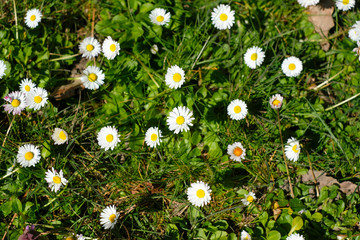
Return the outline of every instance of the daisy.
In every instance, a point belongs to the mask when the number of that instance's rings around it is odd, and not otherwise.
[[[312,6],[318,4],[320,0],[298,0],[298,2],[301,6],[305,7]]]
[[[158,50],[159,50],[157,45],[155,43],[150,49],[150,50],[153,55],[157,54]]]
[[[76,237],[77,240],[85,240],[86,238],[81,234],[77,234]]]
[[[112,206],[108,206],[101,212],[100,217],[100,222],[106,230],[107,229],[112,229],[115,225],[119,216],[119,213],[117,213],[116,208],[113,204]]]
[[[106,151],[109,149],[113,150],[115,147],[120,141],[118,132],[116,128],[112,126],[105,126],[107,127],[103,127],[99,132],[97,136],[98,144],[99,144],[101,148],[105,149]]]
[[[276,94],[274,95],[270,98],[269,103],[271,107],[271,108],[276,109],[282,108],[281,107],[283,102],[283,98],[280,94]]]
[[[359,41],[360,39],[360,28],[351,28],[348,33],[349,38],[354,41]]]
[[[211,192],[209,185],[201,181],[197,181],[196,183],[191,183],[191,186],[187,189],[187,193],[188,201],[190,201],[190,203],[198,207],[202,207],[210,202],[211,198],[210,194]]]
[[[153,147],[157,147],[155,146],[160,145],[162,135],[160,134],[162,133],[161,130],[158,129],[158,127],[150,127],[147,131],[145,135],[145,141],[148,146]]]
[[[231,145],[228,145],[228,147],[227,151],[230,156],[230,160],[231,159],[235,161],[241,162],[242,159],[245,159],[246,154],[246,150],[242,145],[240,142],[236,142]]]
[[[336,0],[336,4],[337,8],[341,9],[339,10],[345,11],[349,10],[355,6],[355,0]]]
[[[40,11],[37,9],[30,9],[32,10],[28,10],[25,17],[25,21],[26,25],[30,28],[34,28],[38,26],[38,25],[41,20],[42,15]]]
[[[36,86],[31,80],[31,79],[26,78],[22,80],[20,84],[20,91],[25,94],[29,93],[33,88],[36,88]]]
[[[79,48],[81,54],[82,52],[82,57],[84,57],[88,59],[98,56],[101,51],[101,47],[100,44],[95,38],[91,37],[87,37],[80,43]]]
[[[238,99],[234,99],[228,106],[227,109],[228,115],[229,115],[231,119],[238,120],[244,119],[246,116],[248,112],[246,103],[243,101]]]
[[[249,233],[244,230],[241,232],[241,236],[240,240],[251,240],[251,237]]]
[[[299,141],[292,137],[287,140],[287,145],[285,147],[285,154],[288,159],[295,162],[299,159],[300,150],[300,146]]]
[[[52,170],[48,170],[45,175],[45,179],[49,185],[49,188],[53,191],[57,192],[61,187],[63,184],[64,186],[66,185],[68,181],[63,177],[63,173],[61,169],[59,173],[57,173],[57,171],[52,168]]]
[[[233,9],[232,12],[230,6],[222,4],[220,4],[220,5],[213,9],[213,11],[211,14],[211,18],[212,22],[215,27],[216,28],[220,30],[229,29],[231,28],[235,21],[235,16],[234,18],[235,12]]]
[[[284,60],[282,64],[282,70],[285,75],[289,77],[296,77],[300,74],[303,69],[303,66],[301,61],[299,58],[292,56],[285,59]]]
[[[42,107],[47,103],[48,95],[47,91],[44,89],[40,88],[36,87],[38,88],[34,88],[27,94],[26,98],[27,97],[26,101],[29,107],[35,110],[39,110]]]
[[[247,206],[253,202],[253,201],[257,199],[254,192],[249,192],[249,194],[245,194],[245,198],[240,200],[242,201],[242,203]]]
[[[168,14],[165,9],[159,8],[154,8],[150,13],[149,17],[152,23],[159,25],[164,25],[168,23],[169,23],[171,15],[168,11]]]
[[[285,239],[287,240],[305,240],[305,239],[302,235],[295,233],[292,234]]]
[[[39,148],[37,146],[30,144],[26,144],[18,148],[19,149],[17,155],[17,161],[21,166],[26,167],[35,166],[39,161],[41,157]]]
[[[52,139],[53,139],[56,145],[59,145],[64,143],[68,141],[68,134],[64,130],[59,128],[55,128],[55,129],[52,135]]]
[[[13,115],[18,114],[20,114],[26,107],[26,98],[24,94],[22,92],[18,91],[14,91],[9,94],[4,98],[8,103],[3,105],[4,106],[4,110],[9,113],[13,113]]]
[[[109,35],[104,41],[102,46],[102,50],[105,56],[108,60],[112,60],[113,59],[119,54],[120,48],[120,44],[112,39]]]
[[[193,114],[188,107],[181,106],[180,107],[174,108],[167,119],[167,125],[169,125],[169,129],[175,133],[176,134],[183,131],[187,131],[190,129],[189,126],[193,126],[192,122],[195,118],[192,117]]]
[[[86,88],[91,90],[98,89],[100,85],[101,85],[104,83],[105,75],[100,68],[99,68],[95,66],[89,66],[84,70],[83,74],[80,79],[85,87]]]
[[[165,76],[165,81],[168,86],[173,89],[176,89],[181,87],[185,81],[185,74],[184,70],[176,65],[173,66],[167,69],[167,72]]]
[[[355,48],[354,47],[353,52],[357,53],[354,55],[359,57],[359,62],[360,60],[360,41],[357,41],[357,46],[358,44],[357,48]]]
[[[246,65],[252,69],[254,69],[258,66],[259,66],[263,63],[265,56],[265,55],[261,48],[260,48],[256,46],[250,48],[245,52],[244,59]]]
[[[1,80],[4,75],[5,77],[5,72],[7,68],[6,67],[5,62],[2,60],[0,60],[0,78]]]

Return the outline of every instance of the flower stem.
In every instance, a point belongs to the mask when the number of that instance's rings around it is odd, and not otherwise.
[[[16,39],[18,39],[18,24],[17,17],[16,4],[15,0],[13,0],[14,10],[15,20],[16,34]]]

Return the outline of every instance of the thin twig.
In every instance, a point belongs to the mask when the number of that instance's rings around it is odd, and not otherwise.
[[[7,229],[4,234],[2,238],[2,240],[4,240],[11,225],[17,215],[17,213],[15,213],[12,218],[9,224],[8,223]]]
[[[359,93],[355,95],[337,104],[333,106],[326,109],[324,110],[326,111],[330,110],[339,106],[349,101],[350,101],[355,98],[359,96],[360,94],[360,93]]]
[[[16,4],[15,0],[13,0],[14,10],[15,20],[16,34],[16,38],[18,41],[18,24],[17,17]]]
[[[7,137],[11,128],[13,122],[15,118],[15,116],[13,116],[13,118],[9,126],[4,138],[2,145],[2,147],[4,147]],[[2,149],[0,152],[0,157],[2,153]]]
[[[345,68],[330,78],[314,88],[313,90],[316,90],[314,91],[318,90],[335,78],[345,70]]]
[[[313,171],[312,165],[310,159],[308,151],[306,151],[309,163],[310,169],[311,172],[314,179],[316,191],[316,196],[319,197],[319,190],[318,183],[316,179],[315,175]]]

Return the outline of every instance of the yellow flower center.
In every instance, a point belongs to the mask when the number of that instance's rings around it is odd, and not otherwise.
[[[181,79],[181,75],[179,73],[175,73],[173,76],[173,80],[176,82],[179,82]]]
[[[226,21],[228,18],[228,16],[224,13],[223,12],[220,16],[220,20],[222,21]]]
[[[162,22],[164,19],[164,17],[162,16],[157,16],[156,19],[158,22]]]
[[[251,60],[253,61],[257,60],[258,56],[258,54],[257,53],[253,53],[251,56]]]
[[[13,101],[12,99],[11,105],[14,107],[18,107],[20,105],[20,101],[18,99],[14,99]]]
[[[198,191],[197,189],[196,196],[199,198],[204,198],[205,196],[205,191],[201,189],[199,189]]]
[[[246,198],[249,203],[253,202],[254,198],[250,195]]]
[[[35,96],[34,98],[34,102],[39,104],[42,100],[43,99],[39,96]]]
[[[297,148],[297,144],[295,144],[292,148],[292,150],[296,153],[300,152],[299,151]]]
[[[31,21],[35,21],[36,17],[35,15],[32,15],[30,18]]]
[[[94,46],[90,44],[89,43],[86,47],[87,52],[88,51],[92,51],[94,48]]]
[[[97,75],[93,73],[90,73],[88,76],[88,80],[91,82],[95,82],[97,79]]]
[[[343,4],[345,5],[349,4],[349,0],[343,0]]]
[[[116,48],[116,45],[115,44],[111,44],[110,46],[110,50],[113,52],[115,52]]]
[[[158,136],[156,135],[158,134],[153,133],[151,136],[151,141],[156,141]]]
[[[279,100],[275,99],[272,103],[273,105],[278,106],[281,102]]]
[[[68,237],[64,240],[76,240],[72,237]]]
[[[239,157],[240,156],[242,155],[243,151],[240,147],[236,147],[233,151],[234,155]]]
[[[108,134],[106,137],[106,141],[110,143],[111,142],[112,142],[114,138],[112,134]]]
[[[56,185],[57,184],[61,183],[61,178],[59,176],[55,176],[53,177],[53,181]]]
[[[235,106],[234,108],[234,112],[237,114],[241,112],[241,107],[239,106]]]
[[[31,86],[27,85],[24,87],[27,92],[31,91],[30,90],[30,87]]]
[[[178,116],[176,120],[176,122],[178,125],[182,125],[185,121],[184,117],[182,116]]]
[[[62,140],[66,140],[67,138],[65,133],[63,132],[65,131],[60,131],[59,136],[60,139]]]
[[[24,156],[26,160],[30,161],[31,160],[33,159],[34,155],[32,152],[27,152]]]
[[[115,220],[116,216],[115,214],[111,214],[109,218],[109,220],[112,224]]]
[[[290,68],[288,69],[292,71],[295,70],[296,67],[295,64],[291,63],[292,64],[289,64],[288,68]]]

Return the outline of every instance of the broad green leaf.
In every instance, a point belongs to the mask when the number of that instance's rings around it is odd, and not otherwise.
[[[272,230],[274,231],[270,231],[266,239],[269,240],[280,240],[281,236],[281,235],[278,231]]]
[[[294,218],[292,223],[292,227],[288,235],[290,235],[295,231],[297,231],[301,229],[303,225],[303,221],[301,217],[298,216]]]
[[[217,231],[215,232],[211,235],[210,240],[226,240],[228,235],[228,233],[224,231]]]
[[[51,148],[49,142],[49,140],[48,140],[43,143],[43,147],[41,153],[42,158],[44,158],[44,159],[50,156],[51,154]]]

